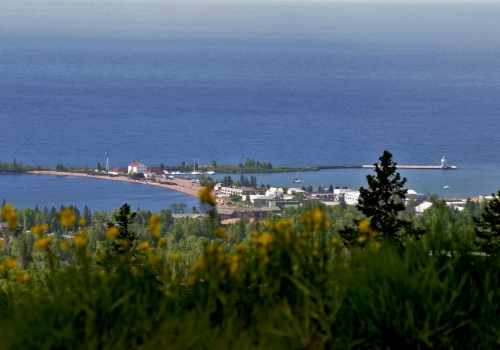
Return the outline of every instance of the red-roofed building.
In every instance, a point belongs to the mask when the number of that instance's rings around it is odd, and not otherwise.
[[[134,173],[144,173],[146,170],[146,165],[140,162],[134,162],[136,161],[132,162],[128,165],[128,172],[129,174]]]
[[[124,175],[126,170],[125,168],[121,168],[115,167],[116,168],[112,168],[109,170],[109,174],[112,175]]]
[[[145,171],[144,172],[145,177],[165,177],[165,175],[164,171],[159,168],[153,168],[150,168]]]

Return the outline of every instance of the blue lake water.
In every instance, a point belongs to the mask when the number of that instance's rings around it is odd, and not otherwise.
[[[224,4],[129,1],[125,7],[112,2],[81,1],[53,4],[6,0],[0,12],[0,160],[37,165],[93,166],[105,163],[104,151],[109,152],[111,166],[125,166],[134,159],[150,165],[174,165],[199,159],[201,163],[237,164],[249,157],[279,165],[297,166],[373,164],[387,148],[399,164],[438,165],[443,154],[460,169],[455,172],[426,171],[406,172],[409,187],[445,196],[469,196],[496,192],[500,187],[497,179],[499,174],[500,48],[500,3],[466,4],[374,4],[265,2]],[[360,187],[367,172],[344,170],[302,174],[306,184]],[[0,176],[4,189],[13,185],[20,201],[29,196],[22,176],[11,180]],[[288,186],[289,175],[258,175],[258,182]],[[98,198],[103,194],[82,183],[82,199]],[[40,198],[56,203],[60,198],[42,184]],[[443,192],[445,184],[452,187]]]
[[[82,211],[86,204],[91,211],[110,211],[119,207],[126,203],[130,204],[133,210],[139,208],[156,212],[162,209],[168,209],[171,204],[178,203],[185,203],[187,212],[191,212],[193,206],[199,207],[199,200],[192,196],[168,189],[136,183],[114,181],[66,176],[36,175],[26,174],[28,175],[0,175],[0,200],[4,199],[8,202],[13,203],[16,208],[33,208],[37,205],[42,210],[46,205],[49,209],[54,205],[58,210],[61,205],[74,205]]]

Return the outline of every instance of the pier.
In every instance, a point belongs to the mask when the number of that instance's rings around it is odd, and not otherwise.
[[[429,169],[442,170],[455,170],[458,168],[455,166],[439,166],[441,165],[434,166],[414,165],[396,165],[397,169],[421,169],[425,170]],[[375,166],[373,165],[364,165],[361,167],[366,168],[375,168]]]
[[[456,170],[458,166],[451,166],[445,165],[447,166],[435,165],[397,165],[397,169],[410,169],[433,170]],[[376,167],[373,165],[339,165],[337,166],[320,166],[311,168],[315,170],[332,169],[372,169]]]

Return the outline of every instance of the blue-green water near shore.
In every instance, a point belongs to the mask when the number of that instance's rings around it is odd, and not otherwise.
[[[12,202],[16,208],[38,207],[42,210],[46,205],[49,209],[54,205],[58,210],[61,205],[74,205],[81,210],[87,205],[91,211],[110,211],[119,207],[125,203],[130,204],[133,210],[139,208],[156,212],[162,209],[167,209],[172,203],[185,203],[189,213],[194,205],[199,208],[199,202],[197,198],[175,191],[155,186],[149,186],[145,184],[66,176],[24,174],[22,175],[0,175],[0,200],[4,199],[8,202]]]

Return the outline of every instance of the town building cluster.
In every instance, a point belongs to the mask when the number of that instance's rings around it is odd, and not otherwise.
[[[280,214],[283,209],[287,207],[297,208],[301,203],[295,197],[300,194],[304,199],[316,199],[329,206],[344,203],[348,205],[358,205],[360,192],[346,188],[340,189],[336,188],[332,192],[328,191],[320,192],[308,192],[300,188],[290,188],[285,190],[278,187],[268,187],[264,193],[259,193],[255,187],[230,187],[217,183],[213,188],[219,204],[219,213],[223,222],[238,220],[245,216],[253,220],[260,220],[265,218],[269,212]],[[113,176],[136,173],[142,173],[147,178],[168,177],[172,178],[174,174],[156,167],[148,167],[139,161],[133,161],[125,168],[111,168],[108,173]],[[415,208],[415,214],[420,215],[432,205],[427,195],[418,193],[413,190],[408,190],[406,197],[407,203],[412,200],[419,204]],[[465,207],[466,199],[451,198],[446,200],[446,204],[460,211]],[[240,197],[242,201],[248,201],[248,207],[231,207],[227,205],[228,198],[234,196]],[[202,218],[207,216],[203,214],[175,214],[174,219],[197,218]],[[478,197],[473,200],[489,199],[487,197]]]

